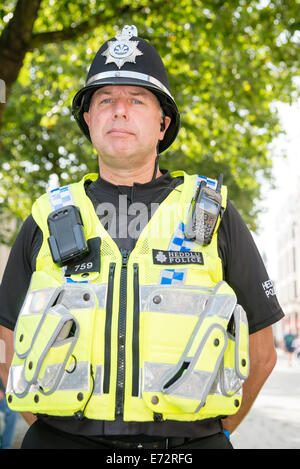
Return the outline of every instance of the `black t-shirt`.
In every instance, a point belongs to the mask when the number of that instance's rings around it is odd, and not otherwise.
[[[265,268],[264,264],[248,229],[233,204],[229,200],[218,230],[218,245],[219,255],[222,261],[224,278],[235,292],[239,303],[247,313],[250,334],[273,324],[284,316]],[[156,206],[163,201],[172,190],[181,190],[180,186],[184,180],[180,177],[172,178],[168,171],[163,171],[163,175],[155,180],[145,184],[135,183],[132,187],[124,186],[116,186],[100,178],[93,182],[87,181],[85,189],[94,206],[95,210],[106,229],[112,230],[112,236],[120,249],[133,249],[139,233],[150,218]],[[0,288],[0,324],[13,330],[30,282],[32,273],[35,269],[36,258],[42,243],[42,232],[30,215],[25,221],[11,250]],[[158,423],[159,427],[153,423],[144,423],[124,422],[123,427],[112,422],[101,422],[93,421],[73,422],[71,432],[89,434],[140,434],[172,436],[201,436],[204,427],[209,428],[209,422],[200,421],[191,423],[163,422]],[[147,208],[147,216],[139,219],[139,226],[136,227],[135,236],[123,237],[124,229],[121,236],[118,230],[122,230],[122,224],[128,224],[137,212],[130,209],[137,203],[143,203]],[[49,418],[49,422],[58,425],[63,429],[68,429],[68,419],[57,419]]]

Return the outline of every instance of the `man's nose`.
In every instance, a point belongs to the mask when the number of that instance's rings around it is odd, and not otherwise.
[[[120,117],[123,118],[128,119],[128,104],[126,100],[121,98],[116,100],[113,112],[114,116],[115,119]]]

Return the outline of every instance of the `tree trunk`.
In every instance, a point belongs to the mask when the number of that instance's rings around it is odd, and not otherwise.
[[[32,35],[33,26],[37,17],[40,6],[42,0],[18,0],[17,4],[14,11],[14,14],[3,31],[0,38],[0,54],[1,74],[0,78],[4,81],[5,87],[6,103],[10,94],[12,85],[15,82],[22,67],[24,58],[28,50]],[[2,124],[5,107],[5,103],[0,104],[0,130]]]

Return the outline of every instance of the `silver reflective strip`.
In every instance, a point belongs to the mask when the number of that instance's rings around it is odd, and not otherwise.
[[[45,390],[52,389],[55,385],[57,378],[58,375],[61,370],[62,363],[58,363],[56,364],[50,365],[46,367],[44,374],[42,378],[38,378],[37,381],[38,385]]]
[[[22,376],[23,366],[24,365],[21,365],[17,366],[11,366],[9,372],[6,390],[7,393],[11,393],[15,390],[20,394],[24,391],[27,385],[25,381]]]
[[[241,389],[243,381],[237,377],[234,369],[226,367],[225,369],[225,367],[220,370],[220,377],[219,382],[220,390],[221,394],[229,396],[231,396],[237,393],[237,391]]]
[[[209,297],[209,293],[203,292],[203,289],[196,291],[192,291],[186,287],[186,289],[173,287],[165,287],[159,288],[156,286],[141,286],[140,292],[141,310],[147,311],[178,314],[187,315],[200,315],[204,310],[207,301]]]
[[[67,308],[71,310],[78,309],[86,309],[95,308],[96,304],[95,294],[94,294],[93,290],[90,286],[73,284],[71,285],[64,285],[62,292],[62,296],[60,297],[59,302]]]
[[[244,380],[248,377],[249,373],[249,363],[246,363],[244,370],[241,364],[240,353],[241,342],[245,336],[241,335],[241,324],[245,325],[247,329],[247,357],[248,355],[247,361],[249,361],[249,352],[248,329],[248,323],[246,314],[242,306],[238,305],[234,309],[235,331],[235,336],[236,334],[235,341],[236,342],[235,349],[235,371],[239,378]]]
[[[174,365],[171,364],[144,362],[143,391],[146,392],[161,392],[161,385],[163,378],[167,375],[173,374],[174,370]],[[211,373],[207,372],[201,372],[197,371],[193,373],[188,382],[184,382],[182,386],[178,386],[174,392],[172,392],[172,396],[176,396],[181,397],[195,399],[201,399],[202,390],[207,387],[207,383],[211,380]],[[170,393],[166,392],[164,393],[168,394]],[[200,398],[198,395],[200,392]]]
[[[235,306],[237,302],[236,296],[232,295],[222,294],[218,294],[220,295],[215,295],[210,298],[207,304],[205,311],[205,316],[212,316],[216,315],[221,318],[225,319],[229,321]]]
[[[107,284],[91,284],[90,287],[91,288],[93,289],[97,297],[99,310],[100,309],[105,309],[106,302],[107,288]]]
[[[40,389],[35,385],[30,386],[27,382],[24,377],[24,372],[23,374],[24,369],[23,365],[17,365],[10,368],[7,386],[6,392],[16,394],[20,398],[24,397],[29,391],[36,392]]]
[[[38,379],[36,384],[29,386],[24,378],[23,369],[23,365],[12,366],[10,369],[6,392],[9,393],[14,393],[19,397],[24,397],[29,392],[42,392],[42,388],[46,390],[54,386],[57,376],[61,369],[61,363],[47,366],[43,377]],[[64,373],[56,389],[58,391],[66,391],[77,390],[88,391],[90,384],[90,373],[89,375],[90,366],[89,362],[77,362],[75,369],[72,373]]]
[[[102,365],[98,365],[96,366],[95,375],[95,381],[93,394],[96,395],[102,395],[103,393],[103,367]]]
[[[169,91],[160,81],[153,77],[149,75],[137,72],[130,71],[126,71],[117,71],[113,72],[113,71],[99,73],[94,75],[86,82],[86,86],[90,85],[99,80],[104,80],[112,78],[124,78],[135,79],[145,81],[157,87],[174,100],[174,99]]]
[[[72,373],[64,373],[62,378],[57,387],[57,391],[68,391],[75,390],[88,391],[90,387],[90,362],[78,362],[75,369]],[[71,362],[70,367],[73,366]]]
[[[142,399],[143,395],[142,397],[142,385],[143,375],[143,371],[141,367],[139,370],[139,380],[138,397],[140,399]]]
[[[44,288],[46,289],[33,290],[29,291],[27,295],[21,310],[20,315],[37,314],[44,312],[47,307],[51,302],[50,300],[56,295],[57,298],[60,289],[54,288]]]
[[[237,299],[235,294],[219,293],[218,292],[226,282],[222,280],[216,284],[208,301],[205,310],[205,316],[211,316],[216,315],[221,318],[225,319],[229,321],[235,306],[237,303]]]
[[[56,288],[49,288],[29,291],[24,302],[20,315],[37,314],[41,314],[57,300],[57,303],[62,304],[69,309],[85,309],[94,308],[96,304],[95,294],[100,298],[106,289],[106,285],[93,287],[91,289],[91,285],[87,286],[74,284],[70,285],[66,285]]]
[[[205,402],[210,390],[213,374],[209,372],[203,371],[199,371],[193,370],[193,372],[189,375],[188,379],[184,380],[178,385],[169,393],[168,390],[164,393],[171,396],[190,399],[195,399],[201,402],[196,411],[200,410],[200,406],[201,408]]]
[[[174,369],[174,364],[155,363],[149,362],[144,362],[143,367],[143,376],[142,387],[143,391],[148,392],[160,391],[160,384],[162,379],[164,375]]]
[[[94,308],[96,304],[96,300],[94,295],[96,295],[100,309],[104,309],[105,307],[107,284],[96,285],[90,284],[87,286],[73,284],[71,285],[66,285],[56,288],[49,288],[29,291],[24,302],[20,315],[39,314],[43,313],[59,296],[58,303],[62,304],[69,309],[81,309]],[[86,296],[86,292],[90,297]]]
[[[162,363],[160,364],[148,362],[144,362],[143,385],[143,392],[161,392],[161,384],[164,376],[174,374],[174,365]],[[212,374],[208,372],[204,372],[194,371],[187,382],[184,382],[183,385],[177,387],[175,391],[171,395],[181,397],[195,399],[200,399],[203,388],[206,388],[207,384],[212,379]],[[165,394],[169,394],[167,391]],[[198,396],[200,392],[200,397]]]
[[[209,390],[209,395],[225,395],[229,396],[236,395],[242,395],[242,382],[236,375],[233,369],[229,368],[222,368],[216,376]],[[143,369],[143,375],[142,390],[145,392],[161,392],[161,384],[162,378],[167,372],[168,374],[174,369],[174,365],[170,364],[145,362]],[[172,393],[172,395],[177,395],[181,397],[186,397],[195,398],[195,392],[194,385],[201,380],[202,384],[211,378],[211,373],[195,371],[195,375],[181,390],[180,388],[176,389],[176,393]],[[201,392],[201,389],[197,390]]]

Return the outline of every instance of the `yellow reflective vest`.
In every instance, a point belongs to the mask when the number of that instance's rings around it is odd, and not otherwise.
[[[159,421],[164,420],[191,421],[236,413],[241,403],[243,382],[249,374],[248,327],[245,312],[238,304],[234,292],[222,277],[222,267],[217,248],[217,226],[210,244],[203,246],[184,237],[184,225],[193,196],[202,178],[177,171],[172,173],[172,177],[183,176],[184,182],[161,203],[140,235],[132,252],[121,252],[101,223],[84,189],[85,180],[96,180],[97,174],[89,174],[81,181],[43,195],[33,205],[32,215],[43,232],[43,242],[37,258],[35,271],[15,328],[14,337],[15,352],[10,370],[7,391],[8,404],[13,410],[60,416],[68,416],[111,421],[120,418],[126,421]],[[78,206],[82,216],[85,236],[90,245],[97,246],[96,261],[83,258],[74,265],[71,273],[53,262],[48,243],[49,232],[47,222],[48,215],[56,208],[71,204]],[[222,186],[223,208],[226,209],[226,187]],[[214,185],[215,181],[207,179],[208,184]]]

